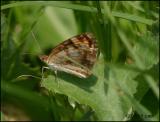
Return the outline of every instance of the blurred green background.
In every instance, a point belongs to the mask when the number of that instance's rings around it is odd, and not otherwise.
[[[127,121],[140,120],[159,121],[159,110],[158,106],[159,100],[159,13],[159,6],[158,1],[149,2],[147,1],[128,1],[124,2],[112,1],[88,1],[84,2],[80,1],[43,1],[39,2],[33,1],[14,2],[2,1],[1,4],[1,120],[41,120],[78,121],[94,121],[99,120],[114,121],[123,120]],[[45,71],[45,77],[43,81],[41,78],[41,68],[46,65],[39,60],[38,56],[44,54],[48,55],[51,50],[57,45],[70,37],[80,34],[86,32],[92,32],[95,36],[100,49],[100,55],[93,69],[93,76],[87,79],[80,79],[65,73],[58,73],[58,77],[59,87],[53,72]],[[21,75],[31,75],[36,77],[26,76]]]

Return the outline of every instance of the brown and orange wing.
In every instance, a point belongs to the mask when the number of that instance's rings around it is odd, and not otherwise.
[[[48,63],[50,64],[54,63],[53,64],[61,65],[63,67],[74,69],[74,67],[78,69],[79,68],[83,69],[82,72],[84,69],[86,70],[84,67],[88,68],[86,69],[91,69],[93,66],[97,58],[98,49],[97,45],[96,40],[92,34],[90,33],[83,33],[85,34],[78,35],[71,38],[63,42],[53,49],[48,57]],[[77,63],[79,64],[81,65],[77,65]]]

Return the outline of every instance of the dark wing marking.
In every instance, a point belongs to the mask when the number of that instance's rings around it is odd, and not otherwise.
[[[51,53],[48,58],[48,62],[51,63],[65,65],[69,65],[67,64],[74,66],[80,67],[75,63],[76,62],[85,67],[81,67],[81,68],[87,67],[85,68],[91,69],[93,66],[97,58],[97,54],[98,50],[96,41],[92,34],[90,33],[83,33],[85,34],[78,35],[71,38],[63,42],[53,49]],[[71,60],[67,59],[70,58]],[[76,61],[74,62],[72,60]]]

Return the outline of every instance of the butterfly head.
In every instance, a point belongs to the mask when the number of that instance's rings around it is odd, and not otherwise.
[[[48,56],[46,55],[42,55],[38,57],[40,58],[40,60],[46,63],[48,62]]]

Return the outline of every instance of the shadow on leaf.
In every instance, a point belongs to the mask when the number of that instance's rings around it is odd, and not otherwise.
[[[69,73],[62,72],[58,72],[58,78],[59,78],[65,81],[73,84],[89,92],[91,92],[93,91],[89,88],[95,85],[98,79],[95,75],[92,74],[92,75],[87,78],[80,78],[73,75],[67,74]]]

